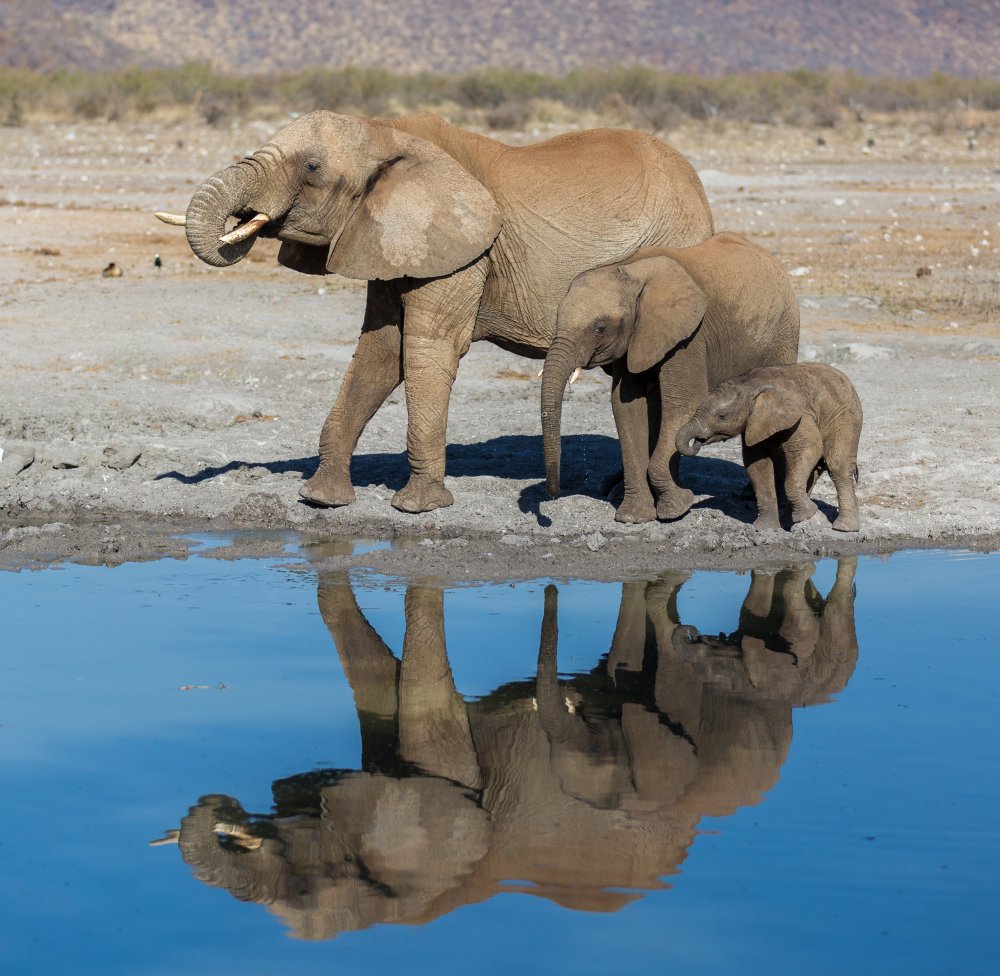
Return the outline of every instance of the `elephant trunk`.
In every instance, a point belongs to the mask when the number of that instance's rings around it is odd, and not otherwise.
[[[546,470],[546,487],[550,496],[557,497],[560,489],[561,431],[561,417],[563,396],[571,375],[578,364],[578,355],[574,344],[566,338],[557,337],[553,342],[546,356],[543,372],[541,396],[541,415],[543,438],[543,447]]]
[[[678,452],[685,456],[694,456],[698,454],[706,436],[704,427],[695,416],[677,432],[675,446]]]
[[[268,179],[267,160],[258,153],[222,170],[211,177],[194,193],[187,211],[185,225],[188,242],[197,257],[209,264],[218,267],[228,267],[240,261],[251,249],[261,228],[267,221],[285,213],[291,200],[276,200],[270,188],[276,182]],[[227,232],[226,221],[233,216],[252,218],[234,231]]]

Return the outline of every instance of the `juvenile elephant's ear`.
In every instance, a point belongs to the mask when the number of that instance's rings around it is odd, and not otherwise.
[[[658,256],[639,259],[624,266],[631,277],[642,282],[637,301],[635,326],[627,354],[627,365],[630,372],[638,373],[651,368],[664,359],[671,350],[691,337],[698,328],[706,312],[707,296],[684,269],[669,257]]]
[[[744,434],[744,440],[748,446],[753,446],[783,431],[788,430],[797,424],[803,415],[805,404],[801,395],[796,391],[767,384],[757,393],[751,405]]]
[[[373,141],[373,166],[362,201],[338,238],[331,243],[326,266],[329,272],[365,280],[445,276],[475,260],[491,246],[501,227],[501,212],[491,193],[452,157],[429,141],[387,126],[380,126]]]

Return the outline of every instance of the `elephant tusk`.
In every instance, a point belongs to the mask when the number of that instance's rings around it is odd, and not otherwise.
[[[164,212],[155,212],[154,216],[159,220],[167,224],[179,226],[186,226],[186,215],[177,215]]]
[[[569,380],[570,384],[574,384],[581,374],[582,368],[579,367],[574,370]],[[537,376],[542,378],[544,371],[544,366],[543,369],[538,372]]]
[[[270,221],[270,216],[259,212],[255,217],[219,238],[220,244],[234,244],[239,243],[255,235],[264,226]]]

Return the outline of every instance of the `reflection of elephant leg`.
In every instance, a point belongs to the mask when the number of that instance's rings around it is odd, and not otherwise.
[[[680,625],[677,598],[682,585],[691,576],[688,572],[676,571],[662,575],[647,587],[647,611],[654,636],[656,652],[656,665],[654,697],[658,711],[693,734],[698,729],[701,692],[701,682],[691,664],[679,650],[682,641],[684,646],[698,635],[696,630]]]
[[[645,381],[628,371],[623,362],[615,362],[612,392],[612,409],[618,433],[623,465],[624,498],[615,515],[616,521],[632,524],[646,523],[655,519],[655,506],[647,475],[649,462],[650,414]]]
[[[858,656],[858,645],[855,618],[855,592],[854,579],[857,562],[855,556],[838,560],[836,579],[828,595],[819,620],[819,629],[810,680],[804,691],[802,705],[827,700],[829,696],[843,690],[853,672]]]
[[[397,685],[399,662],[360,610],[347,573],[321,577],[317,596],[320,613],[334,641],[344,671],[353,693],[358,711],[384,718],[395,718],[397,710]]]
[[[646,592],[646,581],[623,582],[620,607],[615,631],[607,663],[607,672],[614,682],[617,671],[622,670],[636,672],[641,671],[645,652],[647,631]]]
[[[774,588],[775,576],[773,572],[765,570],[753,569],[751,577],[751,583],[741,609],[740,618],[740,630],[747,630],[747,625],[751,619],[765,620],[770,614],[774,597]]]
[[[402,307],[398,283],[370,282],[365,319],[354,355],[345,375],[335,404],[322,428],[319,447],[320,467],[300,491],[301,497],[315,504],[327,506],[347,505],[354,501],[355,493],[350,477],[350,460],[363,430],[386,399],[402,380],[402,352],[401,339]]]
[[[471,341],[486,271],[485,261],[479,262],[447,278],[433,280],[404,295],[405,319],[403,339],[403,369],[408,421],[406,445],[411,472],[407,484],[395,494],[391,504],[399,510],[412,513],[429,511],[453,504],[453,497],[444,484],[446,453],[446,435],[449,401],[460,358],[467,352]]]
[[[358,605],[346,573],[339,573],[321,577],[318,593],[319,610],[335,644],[345,674],[353,692],[361,731],[362,767],[368,771],[395,766],[398,741],[397,712],[397,686],[399,663],[385,643],[365,618]]]
[[[473,788],[480,788],[480,778],[465,704],[455,687],[445,646],[443,592],[436,588],[412,586],[407,590],[405,603],[406,623],[400,685],[400,753],[402,758],[429,773],[446,778]]]

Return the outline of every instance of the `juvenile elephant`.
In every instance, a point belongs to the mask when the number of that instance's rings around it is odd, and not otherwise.
[[[742,433],[744,462],[756,496],[758,512],[756,527],[779,528],[774,459],[784,459],[784,486],[793,524],[811,518],[818,509],[809,495],[819,475],[828,470],[837,492],[839,514],[832,527],[838,531],[859,531],[858,506],[854,487],[858,472],[857,454],[863,418],[861,402],[849,378],[833,367],[817,363],[802,363],[791,366],[760,368],[724,382],[704,400],[692,418],[676,435],[676,449],[687,456],[698,454],[701,444],[717,442]]]
[[[795,362],[799,337],[799,308],[787,276],[776,259],[761,248],[733,233],[720,233],[695,247],[642,249],[627,260],[587,271],[575,278],[559,308],[555,336],[544,363],[541,408],[548,492],[555,497],[560,489],[560,429],[563,392],[574,369],[613,364],[612,406],[620,440],[626,495],[616,514],[617,521],[632,523],[680,518],[691,506],[694,494],[678,483],[679,458],[675,445],[676,434],[708,393],[722,381],[758,366]]]
[[[407,446],[411,477],[391,502],[400,511],[421,512],[452,504],[452,495],[444,485],[446,425],[450,392],[459,362],[472,341],[484,339],[523,355],[542,359],[553,338],[557,305],[574,277],[586,268],[621,259],[643,245],[693,245],[713,233],[712,216],[698,175],[679,153],[646,133],[602,129],[569,134],[518,149],[450,125],[430,113],[379,122],[320,111],[304,115],[277,133],[267,145],[208,179],[193,195],[185,217],[160,214],[167,222],[184,223],[193,253],[211,265],[228,266],[244,258],[258,236],[280,238],[279,263],[306,274],[334,273],[370,282],[361,336],[336,402],[319,435],[320,467],[300,492],[307,501],[324,506],[349,505],[355,497],[348,467],[362,430],[393,390],[404,383],[408,417]],[[226,232],[232,216],[240,225]]]

